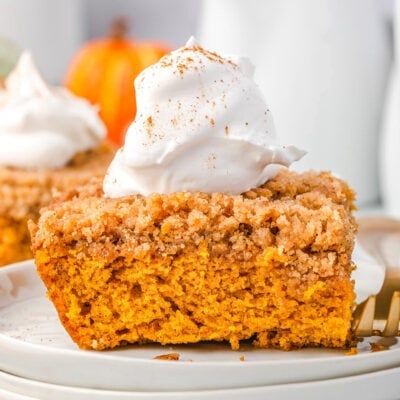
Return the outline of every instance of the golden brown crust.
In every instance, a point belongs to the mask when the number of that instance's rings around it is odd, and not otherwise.
[[[39,215],[39,209],[50,202],[54,191],[62,192],[86,183],[94,177],[103,177],[115,151],[107,145],[102,145],[95,149],[82,153],[74,157],[67,166],[53,170],[25,170],[0,166],[0,260],[0,265],[4,265],[31,257],[29,233],[27,229],[27,221],[31,219],[36,220]]]
[[[114,199],[104,198],[100,180],[87,186],[80,192],[74,190],[56,198],[53,204],[42,211],[42,220],[51,225],[52,235],[44,230],[35,236],[35,243],[41,240],[41,245],[48,246],[55,240],[61,241],[64,247],[80,238],[83,251],[87,245],[95,258],[100,255],[109,263],[117,256],[140,259],[146,256],[178,254],[188,247],[197,248],[206,239],[212,255],[222,255],[233,260],[249,259],[266,246],[282,247],[288,255],[297,250],[303,250],[307,252],[332,251],[343,253],[352,249],[355,230],[355,223],[350,211],[353,206],[354,194],[345,183],[327,174],[311,173],[300,175],[285,170],[275,179],[270,181],[261,188],[251,191],[257,195],[250,199],[248,193],[236,196],[221,194],[190,193],[154,194],[146,197],[139,195]]]
[[[65,167],[49,170],[26,170],[15,168],[0,166],[0,215],[7,215],[15,219],[25,219],[27,215],[37,216],[40,207],[49,203],[52,197],[52,190],[62,191],[67,191],[84,184],[91,180],[92,177],[99,177],[103,176],[113,156],[113,151],[109,146],[103,145],[95,149],[76,155]]]
[[[197,193],[156,194],[145,197],[139,195],[115,199],[105,198],[99,184],[94,183],[81,192],[73,191],[60,197],[50,206],[43,210],[38,224],[30,223],[32,246],[39,272],[49,291],[49,296],[56,306],[61,320],[72,337],[81,347],[103,349],[130,342],[188,343],[203,340],[228,340],[233,348],[238,348],[240,340],[253,338],[256,346],[288,349],[305,346],[325,346],[342,347],[348,344],[350,330],[351,310],[354,301],[353,284],[350,279],[352,267],[351,258],[356,225],[351,213],[355,196],[345,183],[329,174],[312,172],[300,174],[283,170],[278,176],[261,187],[239,196]]]

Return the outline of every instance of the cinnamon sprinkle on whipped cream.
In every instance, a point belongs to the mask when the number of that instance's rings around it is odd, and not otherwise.
[[[106,197],[119,197],[134,194],[168,193],[186,191],[196,192],[238,194],[260,185],[275,176],[282,167],[286,167],[303,156],[304,152],[293,146],[282,146],[278,144],[271,114],[260,90],[253,80],[253,67],[247,59],[238,57],[224,57],[202,47],[191,37],[186,45],[174,51],[143,71],[135,80],[137,107],[137,117],[129,128],[125,140],[124,151],[118,151],[105,177],[103,187]],[[210,159],[214,161],[210,169]]]

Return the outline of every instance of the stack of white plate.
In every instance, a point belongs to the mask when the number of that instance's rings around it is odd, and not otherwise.
[[[52,305],[45,297],[45,289],[37,275],[32,260],[0,269],[0,400],[66,400],[129,399],[133,400],[166,399],[220,400],[251,399],[323,399],[354,398],[387,400],[400,398],[400,345],[398,338],[384,339],[375,337],[359,344],[358,354],[350,356],[342,350],[311,349],[287,352],[258,349],[245,346],[238,351],[233,351],[225,344],[206,344],[166,347],[157,345],[131,346],[117,350],[100,352],[79,350],[62,328]],[[179,354],[179,361],[166,361],[153,358],[173,352]],[[386,351],[371,352],[370,341],[378,342]]]

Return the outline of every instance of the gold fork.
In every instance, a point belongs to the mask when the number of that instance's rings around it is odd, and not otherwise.
[[[353,329],[357,337],[381,336],[388,337],[399,336],[400,308],[400,266],[398,265],[400,261],[400,221],[395,220],[388,218],[366,218],[359,221],[359,230],[358,239],[361,245],[373,256],[386,266],[385,278],[380,292],[376,295],[369,296],[367,300],[359,305],[354,312],[353,325]]]

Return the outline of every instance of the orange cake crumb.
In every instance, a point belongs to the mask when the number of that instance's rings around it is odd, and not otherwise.
[[[346,356],[350,356],[357,355],[358,353],[358,348],[356,347],[352,347],[346,352]]]
[[[154,357],[154,359],[159,360],[177,361],[178,361],[180,357],[179,353],[169,353],[160,355]]]
[[[318,346],[344,348],[350,345],[352,309],[355,297],[351,275],[353,268],[351,257],[357,225],[351,212],[354,207],[354,194],[346,183],[328,173],[307,172],[303,174],[282,170],[276,177],[260,187],[240,195],[193,193],[154,194],[148,196],[136,195],[119,198],[105,198],[99,182],[60,197],[42,211],[38,222],[29,222],[33,251],[38,271],[57,310],[60,320],[72,338],[81,348],[102,350],[130,343],[158,342],[162,344],[195,343],[201,341],[228,341],[233,349],[238,349],[242,340],[252,340],[255,346],[288,350],[308,346]]]

